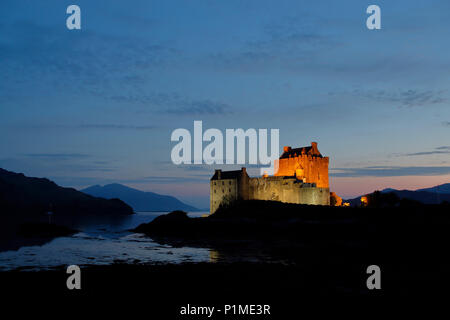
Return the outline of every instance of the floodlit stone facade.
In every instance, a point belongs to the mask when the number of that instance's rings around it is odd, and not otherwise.
[[[328,168],[329,158],[321,155],[317,148],[317,143],[313,142],[310,147],[293,149],[289,147],[284,147],[284,152],[279,159],[275,163],[275,175],[270,177],[250,178],[247,173],[245,168],[234,171],[226,171],[216,170],[210,181],[210,212],[213,213],[221,206],[226,206],[237,200],[269,200],[290,203],[318,205],[330,205],[330,198],[328,172]]]
[[[288,146],[284,147],[284,151],[279,160],[275,160],[274,169],[275,167],[275,176],[294,176],[298,179],[306,183],[314,183],[319,188],[329,188],[329,180],[328,173],[329,157],[323,157],[319,151],[316,142],[312,142],[311,146],[293,149]]]

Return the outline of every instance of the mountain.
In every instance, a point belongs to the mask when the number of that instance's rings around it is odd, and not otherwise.
[[[413,200],[418,201],[425,204],[439,204],[444,201],[450,201],[450,194],[438,194],[434,192],[421,191],[417,190],[418,191],[402,190],[391,190],[390,193],[394,193],[395,194],[401,199],[409,199]],[[384,189],[382,192],[385,193]]]
[[[380,192],[386,193],[398,191],[398,190],[391,188],[386,188],[384,189]]]
[[[32,218],[46,216],[47,211],[52,211],[57,217],[68,216],[101,215],[124,215],[133,214],[132,208],[119,199],[108,200],[87,195],[72,188],[64,188],[45,178],[38,178],[26,177],[24,174],[11,172],[0,168],[0,207],[3,218],[9,218],[15,220],[25,217]]]
[[[172,211],[176,210],[193,211],[199,211],[198,209],[182,202],[174,197],[150,192],[146,192],[135,189],[116,183],[114,184],[109,184],[104,186],[96,185],[82,190],[80,191],[93,196],[109,199],[114,198],[119,198],[131,206],[136,211]]]
[[[447,184],[444,184],[436,186],[430,188],[426,188],[417,190],[415,191],[421,191],[437,193],[444,194],[450,194],[450,183],[445,183]]]
[[[439,204],[445,201],[450,202],[450,183],[445,184],[429,188],[416,190],[415,191],[407,190],[400,190],[389,188],[383,189],[381,192],[385,194],[390,193],[394,193],[400,199],[408,199],[417,201],[426,204]],[[352,199],[344,200],[352,205],[359,205],[360,203],[361,196]]]

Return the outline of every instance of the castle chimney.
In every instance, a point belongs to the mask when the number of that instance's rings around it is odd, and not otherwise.
[[[284,146],[284,152],[290,152],[291,151],[291,147],[289,146]]]
[[[222,170],[219,169],[215,170],[215,174],[217,174],[217,177],[219,181],[221,178],[221,171]]]
[[[241,170],[244,175],[246,172],[246,167],[242,167]]]
[[[311,142],[312,152],[313,156],[314,155],[320,154],[319,153],[317,145],[317,142]]]

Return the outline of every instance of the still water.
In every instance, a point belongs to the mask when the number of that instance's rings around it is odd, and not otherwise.
[[[175,247],[159,244],[142,234],[131,233],[127,230],[137,227],[139,224],[149,222],[165,212],[142,212],[113,221],[89,222],[80,222],[75,225],[75,229],[80,231],[72,236],[56,238],[42,245],[24,246],[16,250],[0,252],[0,271],[16,269],[29,270],[35,270],[46,269],[63,265],[77,265],[123,263],[169,263],[192,262],[206,262],[214,260],[217,254],[212,250],[205,248]],[[192,217],[198,217],[205,213],[198,212],[187,214]]]

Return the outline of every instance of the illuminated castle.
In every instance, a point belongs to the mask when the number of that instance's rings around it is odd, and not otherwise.
[[[221,206],[226,206],[237,200],[267,200],[278,201],[288,203],[322,205],[330,205],[330,199],[328,171],[329,158],[322,156],[317,147],[317,143],[312,141],[311,146],[299,148],[284,147],[284,152],[277,161],[276,159],[274,166],[275,172],[274,176],[264,176],[260,178],[250,178],[247,173],[245,168],[234,171],[226,171],[216,170],[210,181],[210,212],[213,213]]]

